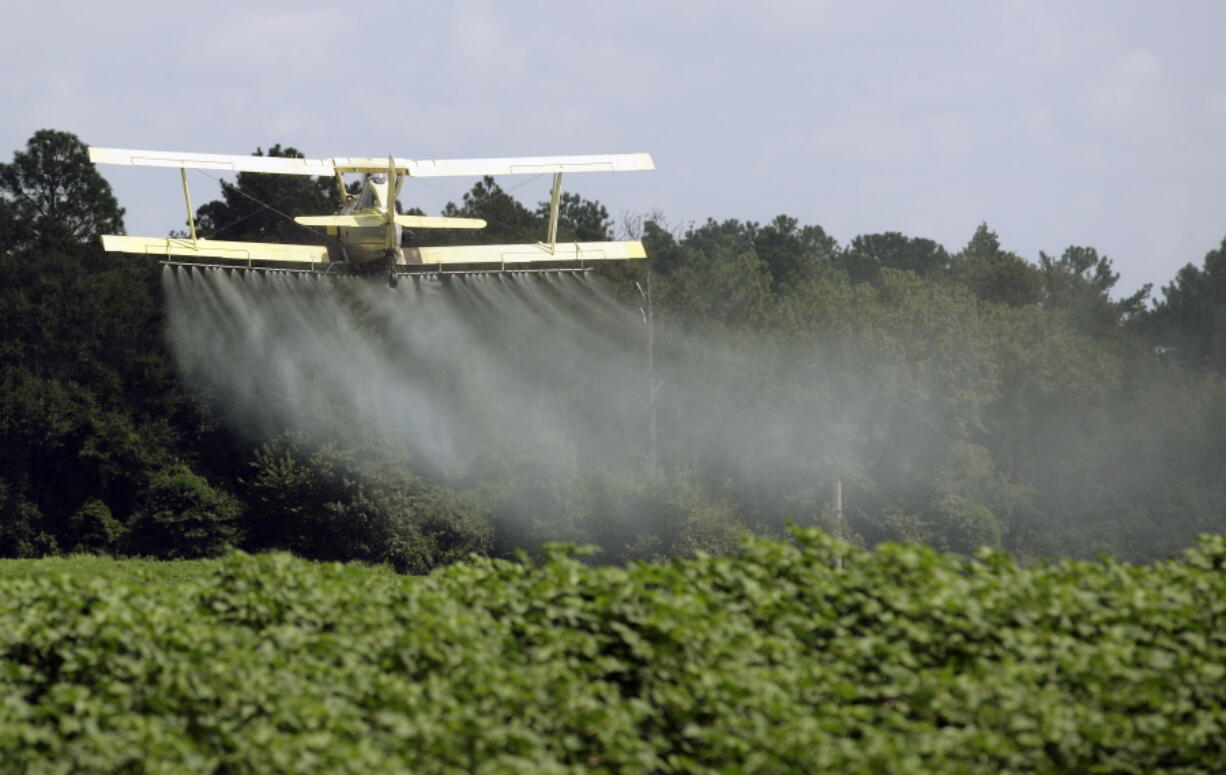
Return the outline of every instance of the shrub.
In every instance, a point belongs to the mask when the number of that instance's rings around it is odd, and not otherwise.
[[[933,506],[931,522],[939,535],[937,543],[942,548],[963,553],[969,553],[980,547],[1000,548],[1002,540],[1002,529],[999,521],[989,508],[983,505],[955,495],[949,495],[937,501]]]
[[[229,494],[214,488],[204,479],[182,464],[175,464],[162,469],[152,477],[149,483],[143,508],[133,519],[128,536],[128,547],[133,553],[169,559],[188,559],[218,556],[233,544],[238,535],[237,525],[242,509],[238,501]]]
[[[54,537],[41,530],[42,515],[37,506],[5,479],[0,479],[0,557],[21,558],[41,556],[57,552],[58,546]]]
[[[125,528],[113,515],[109,507],[98,499],[90,499],[70,519],[70,526],[75,538],[74,550],[79,551],[91,551],[108,553],[118,546],[125,532]]]
[[[246,547],[253,550],[284,549],[304,557],[325,560],[357,560],[370,563],[389,563],[399,571],[421,573],[476,552],[488,551],[492,542],[492,530],[482,508],[438,486],[430,485],[401,470],[359,464],[360,455],[325,445],[309,449],[293,438],[285,437],[261,447],[256,453],[245,489],[250,509]]]

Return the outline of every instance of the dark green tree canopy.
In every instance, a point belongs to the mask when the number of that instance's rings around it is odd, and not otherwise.
[[[370,401],[396,396],[361,359],[311,406],[312,437],[268,444],[278,433],[307,432],[300,421],[234,411],[234,391],[211,385],[206,370],[234,369],[224,354],[195,370],[169,352],[165,312],[198,314],[202,338],[267,311],[267,345],[290,345],[282,332],[327,309],[310,305],[276,312],[279,289],[206,312],[178,306],[230,273],[189,273],[202,287],[167,281],[186,277],[144,256],[101,253],[95,236],[122,230],[122,213],[75,136],[47,129],[0,169],[0,556],[95,551],[206,557],[234,544],[251,549],[286,548],[311,557],[389,562],[400,570],[425,571],[470,552],[503,553],[561,537],[600,544],[616,561],[732,548],[738,530],[780,531],[786,520],[821,520],[858,541],[917,540],[962,553],[997,543],[1029,557],[1105,553],[1150,560],[1176,551],[1198,532],[1221,532],[1225,513],[1226,373],[1226,242],[1179,272],[1150,312],[1141,312],[1145,290],[1114,302],[1117,275],[1108,257],[1081,245],[1032,262],[1007,250],[985,223],[955,256],[934,242],[894,232],[860,235],[844,248],[820,227],[781,215],[766,223],[725,218],[670,229],[660,214],[626,222],[624,232],[645,242],[650,261],[613,263],[585,285],[597,295],[568,295],[573,282],[549,283],[529,306],[483,304],[481,280],[452,297],[460,316],[430,334],[353,295],[335,324],[353,327],[353,340],[427,389],[427,408],[464,414],[471,429],[491,420],[458,464],[422,461],[373,430],[333,431],[362,418],[346,398],[350,374],[370,386]],[[245,174],[200,210],[202,236],[236,240],[306,242],[323,236],[291,223],[291,216],[335,211],[334,180]],[[486,219],[486,231],[422,230],[408,236],[441,244],[542,241],[549,206],[527,205],[486,177],[443,213]],[[568,193],[559,206],[559,240],[601,240],[611,233],[606,208]],[[546,454],[526,449],[502,419],[514,412],[563,442],[575,432],[600,441]],[[538,321],[520,337],[493,313],[500,306]],[[838,521],[829,510],[835,483],[847,501]],[[522,377],[534,395],[504,390]],[[429,277],[447,292],[464,281]],[[269,155],[298,156],[278,144]]]
[[[102,233],[123,234],[123,209],[119,207],[109,185],[89,160],[87,146],[74,133],[45,129],[35,132],[27,142],[26,151],[15,151],[12,163],[0,163],[0,237],[11,246],[22,247],[34,245],[44,248],[68,249],[93,243]]]
[[[422,242],[428,244],[461,244],[477,242],[487,244],[534,242],[543,239],[545,235],[546,220],[526,207],[508,193],[491,176],[485,176],[463,195],[461,204],[449,203],[443,208],[442,215],[448,217],[480,218],[487,221],[487,227],[475,233],[450,230],[437,230],[417,233]]]
[[[765,226],[751,225],[755,250],[769,271],[776,292],[811,278],[819,267],[829,265],[838,252],[837,241],[831,237],[819,226],[810,225],[800,226],[797,219],[780,214]]]
[[[0,196],[0,250],[6,251],[15,250],[19,246],[29,243],[29,235],[28,220],[19,216],[17,209],[13,204]]]
[[[1041,299],[1042,279],[1036,267],[1019,256],[1002,248],[998,237],[985,223],[981,223],[967,245],[952,260],[952,276],[970,288],[976,295],[985,300],[1017,307],[1038,303]]]
[[[1205,255],[1202,269],[1190,264],[1182,268],[1171,283],[1162,289],[1163,296],[1148,315],[1145,324],[1160,347],[1188,365],[1226,373],[1226,237],[1218,247]]]
[[[859,235],[853,239],[849,247],[839,258],[839,263],[845,268],[853,282],[858,282],[876,279],[881,269],[891,269],[914,272],[922,276],[932,276],[948,270],[950,258],[944,247],[930,239],[920,238],[910,238],[898,232],[886,232],[878,234]]]
[[[689,229],[679,242],[655,223],[645,223],[644,241],[652,256],[653,265],[658,271],[656,290],[658,302],[665,308],[682,313],[686,316],[727,325],[758,321],[770,294],[771,277],[767,266],[758,255],[755,245],[756,225],[731,219],[722,222],[709,219],[702,225]]]
[[[607,209],[598,202],[584,199],[578,194],[562,191],[559,202],[558,241],[604,241],[612,239],[612,224]],[[549,201],[539,203],[536,213],[537,217],[547,225],[549,216]]]
[[[1042,306],[1064,311],[1076,329],[1102,334],[1107,333],[1142,311],[1150,289],[1148,284],[1129,297],[1118,301],[1111,300],[1110,293],[1120,276],[1113,271],[1110,258],[1099,255],[1093,247],[1069,246],[1058,259],[1040,252],[1039,268],[1042,276]]]
[[[464,194],[460,204],[450,202],[443,208],[442,215],[448,217],[480,218],[487,221],[487,227],[477,232],[443,230],[415,233],[419,244],[497,244],[532,243],[545,240],[549,216],[549,202],[540,202],[535,210],[528,209],[499,185],[493,177],[485,176]],[[563,192],[559,200],[558,241],[602,241],[612,239],[612,222],[606,208],[597,201],[585,199],[577,193]]]

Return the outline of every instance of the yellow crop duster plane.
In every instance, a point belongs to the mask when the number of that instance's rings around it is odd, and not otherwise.
[[[389,283],[394,286],[398,272],[451,268],[502,270],[540,262],[551,267],[584,266],[587,261],[638,259],[647,256],[640,241],[556,242],[562,174],[569,172],[653,170],[652,158],[646,153],[599,156],[573,156],[454,160],[423,160],[338,157],[317,159],[166,152],[89,147],[92,163],[179,168],[190,229],[187,239],[104,235],[101,240],[106,251],[164,256],[167,263],[206,265],[295,268],[318,272],[339,265],[364,271],[387,270]],[[226,172],[245,172],[335,177],[343,205],[337,214],[293,218],[300,225],[326,228],[325,246],[207,240],[197,236],[186,173],[189,168]],[[407,177],[472,176],[553,173],[548,232],[540,243],[401,248],[402,229],[450,228],[477,229],[487,226],[483,219],[435,217],[397,214],[394,203]],[[365,174],[363,186],[355,196],[347,191],[344,177],[348,172]]]

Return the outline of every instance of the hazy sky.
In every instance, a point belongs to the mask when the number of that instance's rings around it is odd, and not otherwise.
[[[1092,245],[1111,257],[1123,277],[1117,291],[1168,282],[1180,265],[1200,262],[1226,233],[1226,2],[839,2],[700,2],[696,0],[631,0],[620,2],[229,2],[51,2],[9,4],[0,31],[0,159],[7,160],[38,127],[70,130],[92,145],[242,154],[280,142],[315,156],[358,155],[433,158],[649,151],[656,158],[656,172],[569,176],[567,188],[600,200],[614,213],[659,209],[676,226],[710,217],[766,221],[781,212],[821,226],[843,242],[860,233],[894,230],[932,238],[954,251],[986,220],[1007,247],[1033,260],[1071,244]],[[161,236],[184,221],[178,176],[170,170],[106,168],[134,234]],[[436,179],[408,184],[402,198],[433,213],[469,188],[471,179]],[[504,179],[530,205],[547,197],[548,180]],[[217,185],[198,173],[191,178],[196,204],[216,195]]]

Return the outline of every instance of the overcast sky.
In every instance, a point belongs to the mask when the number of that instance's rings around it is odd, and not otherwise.
[[[649,151],[657,161],[655,172],[568,176],[567,188],[604,202],[611,212],[660,210],[674,226],[711,217],[766,221],[781,212],[822,227],[844,243],[857,234],[891,230],[932,238],[956,251],[985,220],[1008,248],[1032,260],[1072,244],[1091,245],[1110,256],[1123,277],[1116,292],[1167,283],[1180,265],[1201,260],[1226,234],[1226,2],[911,2],[630,0],[621,2],[228,2],[23,2],[6,8],[0,32],[0,159],[6,160],[39,128],[65,129],[98,146],[243,154],[279,142],[318,157],[360,155],[438,158]],[[170,170],[102,168],[126,209],[128,233],[160,236],[184,223],[178,176]],[[463,195],[471,179],[411,181],[401,198],[430,212]],[[548,197],[548,180],[503,179],[530,205]],[[216,184],[198,173],[190,178],[197,204],[217,195]]]

